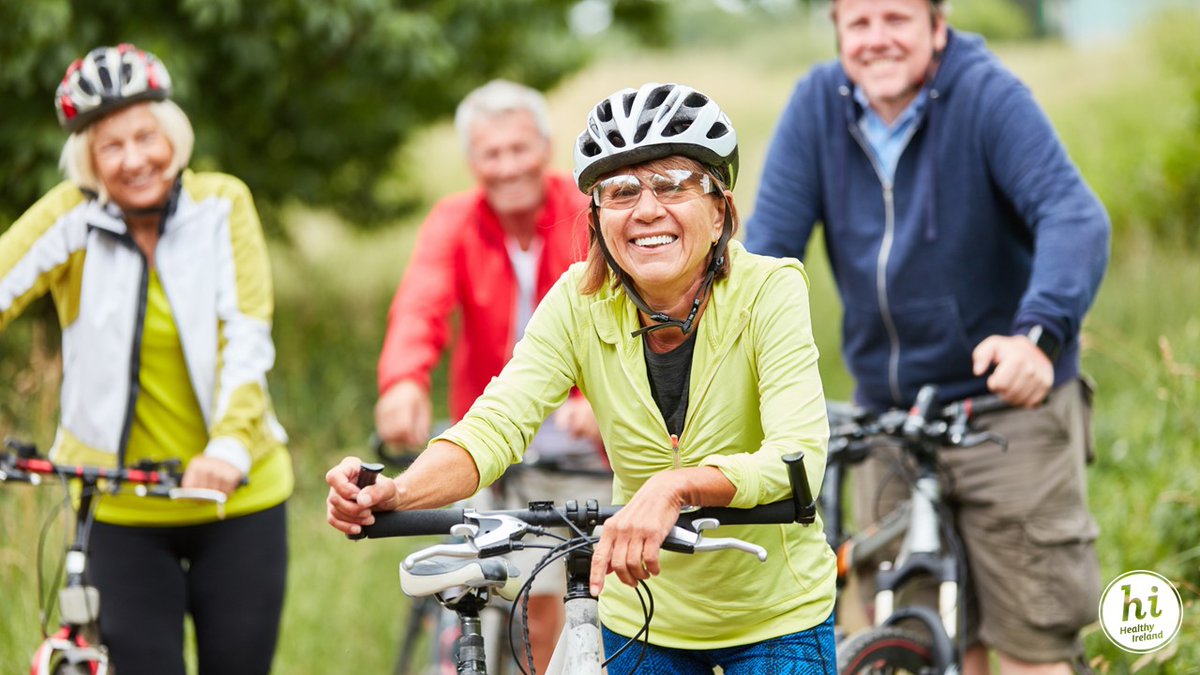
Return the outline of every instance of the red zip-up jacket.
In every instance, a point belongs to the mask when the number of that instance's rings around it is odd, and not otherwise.
[[[451,313],[458,308],[460,316],[450,358],[450,414],[458,421],[512,356],[517,285],[500,223],[480,188],[439,200],[421,227],[407,270],[390,307],[387,331],[378,367],[378,383],[380,396],[401,380],[412,379],[429,388],[430,375],[447,345]],[[545,200],[536,229],[543,242],[536,283],[536,301],[540,300],[571,264],[584,258],[588,244],[586,224],[588,201],[568,176],[548,173],[545,183]]]

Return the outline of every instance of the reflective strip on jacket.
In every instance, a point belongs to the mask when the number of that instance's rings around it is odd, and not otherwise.
[[[0,329],[19,314],[28,304],[48,291],[53,297],[62,331],[63,379],[61,390],[61,423],[52,454],[57,461],[113,466],[122,454],[125,429],[133,412],[138,376],[135,368],[146,260],[128,235],[119,214],[83,194],[75,185],[62,183],[37,202],[0,239]],[[156,251],[156,265],[177,326],[191,381],[211,438],[204,453],[226,460],[246,472],[254,461],[286,441],[286,434],[273,416],[265,378],[274,361],[271,327],[273,301],[269,262],[259,220],[246,185],[226,174],[185,172],[174,208],[166,218]]]

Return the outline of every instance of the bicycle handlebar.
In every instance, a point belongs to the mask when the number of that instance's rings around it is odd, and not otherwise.
[[[808,481],[802,453],[783,456],[793,493],[791,499],[744,509],[724,507],[705,507],[681,514],[676,526],[697,529],[697,523],[709,519],[725,525],[776,524],[793,523],[810,524],[815,522],[816,507]],[[469,509],[438,509],[374,513],[376,523],[363,527],[361,534],[350,538],[380,538],[448,534],[453,527],[479,519],[479,513]],[[567,502],[565,509],[557,509],[549,502],[534,502],[529,509],[489,511],[481,515],[513,517],[533,527],[573,526],[588,529],[601,524],[620,510],[620,506],[600,506],[591,499],[582,509],[575,501]]]
[[[978,434],[970,432],[969,423],[979,415],[1012,408],[1011,404],[994,394],[967,398],[942,406],[936,405],[937,386],[925,385],[919,391],[913,406],[908,409],[894,409],[876,413],[851,405],[832,404],[829,408],[832,441],[846,442],[884,435],[900,437],[912,441],[934,441],[947,446],[967,447],[987,441],[994,441],[1004,446],[1004,439],[989,433]]]
[[[136,495],[212,502],[222,506],[227,500],[227,495],[221,491],[207,488],[186,488],[181,486],[182,478],[181,462],[178,458],[154,462],[146,460],[133,467],[108,468],[91,466],[57,464],[38,454],[36,446],[6,438],[4,444],[6,449],[0,451],[0,483],[12,481],[36,485],[42,483],[42,476],[56,476],[80,481],[87,485],[96,485],[102,481],[133,484],[137,486]]]

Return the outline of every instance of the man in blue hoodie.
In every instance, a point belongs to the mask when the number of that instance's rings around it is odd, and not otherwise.
[[[947,500],[954,508],[970,565],[970,622],[965,672],[988,672],[987,649],[995,649],[1004,673],[1068,672],[1083,656],[1079,630],[1095,619],[1100,578],[1093,543],[1098,530],[1087,508],[1085,465],[1090,449],[1090,389],[1079,373],[1079,332],[1107,265],[1110,227],[1104,208],[1082,179],[1029,90],[998,62],[978,37],[956,32],[947,25],[940,0],[831,0],[840,59],[817,67],[798,83],[778,125],[766,161],[756,207],[747,225],[747,247],[756,253],[802,257],[816,222],[824,224],[826,249],[844,307],[842,354],[856,382],[856,402],[874,409],[908,406],[923,383],[937,384],[942,402],[994,391],[1018,409],[985,416],[978,423],[1008,438],[1007,453],[992,444],[942,454]],[[859,478],[859,514],[879,515],[881,479],[892,466],[874,458]]]

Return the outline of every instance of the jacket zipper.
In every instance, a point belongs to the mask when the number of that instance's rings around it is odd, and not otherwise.
[[[898,333],[890,309],[888,299],[886,271],[894,241],[895,219],[895,210],[893,184],[891,180],[885,176],[873,152],[863,138],[856,125],[852,123],[848,125],[850,133],[869,160],[882,186],[885,206],[885,228],[876,265],[876,289],[881,317],[889,338],[888,380],[893,402],[897,405],[903,405],[899,381],[899,370],[900,348]]]
[[[125,240],[139,256],[142,262],[142,270],[139,286],[139,296],[130,359],[130,384],[125,417],[122,428],[117,457],[118,466],[124,466],[127,446],[135,415],[136,402],[140,393],[140,354],[143,337],[145,316],[147,311],[148,297],[149,269],[146,257],[131,238],[124,236]]]

